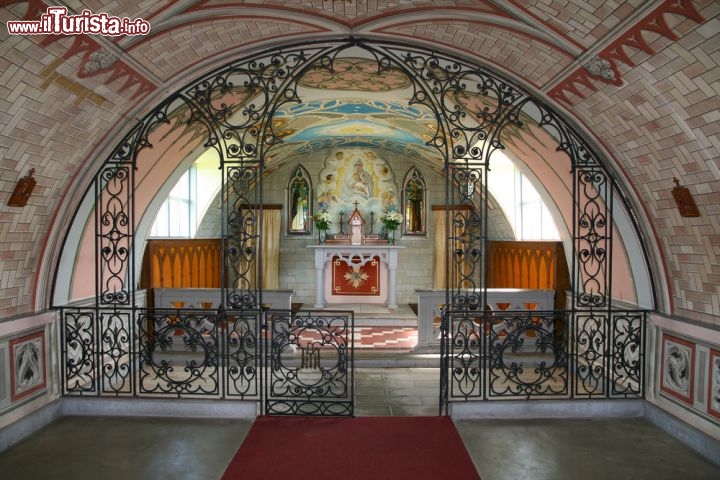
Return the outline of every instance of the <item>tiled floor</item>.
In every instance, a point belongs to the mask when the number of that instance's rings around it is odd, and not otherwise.
[[[388,326],[363,326],[359,327],[355,327],[353,331],[354,349],[391,349],[409,351],[417,344],[418,332],[416,327]],[[301,336],[299,340],[304,341],[311,339],[311,337]]]
[[[567,420],[456,420],[457,428],[483,480],[626,480],[716,480],[720,478],[720,468],[642,418],[627,419]],[[121,417],[63,417],[27,439],[0,454],[0,476],[3,480],[166,479],[218,479],[249,431],[251,421]],[[425,368],[357,368],[356,375],[357,415],[437,415],[437,370]],[[282,461],[282,456],[269,451],[268,461]],[[303,445],[302,448],[324,448],[329,446]],[[381,471],[371,480],[384,479]]]
[[[418,334],[416,327],[356,327],[354,331],[354,344],[355,348],[387,348],[408,350],[417,345]]]
[[[390,311],[384,305],[366,304],[344,304],[335,306],[328,305],[327,310],[339,309],[344,310],[351,310],[355,312],[355,325],[353,330],[354,344],[355,349],[384,349],[410,351],[417,343],[418,337],[417,318],[411,307],[405,303]]]

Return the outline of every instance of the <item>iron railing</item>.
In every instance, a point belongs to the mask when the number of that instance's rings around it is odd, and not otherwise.
[[[293,312],[289,310],[249,310],[231,311],[200,309],[178,309],[62,308],[61,313],[62,390],[64,395],[96,396],[233,399],[258,401],[264,398],[265,413],[279,415],[291,414],[352,415],[354,391],[353,362],[353,336],[354,316],[352,312]]]
[[[202,398],[262,400],[267,414],[353,415],[354,388],[353,312],[294,312],[288,310],[222,311],[195,309],[111,309],[107,308],[62,308],[62,381],[63,395],[134,397]],[[504,311],[474,313],[464,310],[443,312],[443,327],[448,332],[442,343],[440,392],[451,402],[496,400],[644,398],[645,310],[616,310],[602,313],[587,311]]]
[[[447,330],[443,336],[442,349],[446,357],[441,374],[446,380],[445,400],[458,401],[525,399],[604,399],[644,397],[644,376],[646,311],[637,310],[589,311],[525,311],[475,312],[464,310],[454,311],[445,311],[442,328]]]

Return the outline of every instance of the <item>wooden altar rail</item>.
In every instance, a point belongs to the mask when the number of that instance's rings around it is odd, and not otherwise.
[[[565,291],[570,288],[570,278],[562,242],[534,241],[489,241],[488,246],[488,269],[487,284],[488,288],[545,289],[555,290],[555,309],[565,309]]]
[[[210,239],[158,239],[148,240],[143,258],[140,288],[221,288],[221,246],[219,237]]]

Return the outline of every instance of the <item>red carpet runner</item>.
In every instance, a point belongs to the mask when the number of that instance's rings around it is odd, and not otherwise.
[[[304,480],[358,480],[395,479],[430,480],[444,479],[463,480],[479,480],[480,478],[450,417],[358,417],[354,418],[278,417],[261,416],[257,418],[242,445],[226,469],[223,480],[277,480],[281,479]]]

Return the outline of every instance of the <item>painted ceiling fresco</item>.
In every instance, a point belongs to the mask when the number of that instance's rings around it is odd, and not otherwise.
[[[273,157],[278,156],[277,150],[283,151],[279,158],[285,158],[308,154],[315,151],[340,147],[354,147],[373,148],[428,161],[436,161],[439,157],[437,152],[426,145],[432,138],[438,126],[434,115],[425,109],[398,103],[353,97],[342,99],[336,98],[310,101],[285,107],[277,112],[273,120],[273,130],[284,142],[273,151]],[[343,93],[342,90],[333,92],[334,98]]]
[[[411,106],[412,82],[399,68],[379,68],[376,60],[350,56],[334,58],[331,70],[321,64],[309,69],[298,81],[298,94],[302,103],[287,105],[277,111],[273,119],[274,134],[283,139],[282,144],[274,148],[267,162],[271,165],[274,158],[287,160],[317,151],[341,148],[367,148],[429,162],[437,159],[438,154],[425,146],[437,130],[437,123],[432,113],[423,106]]]

